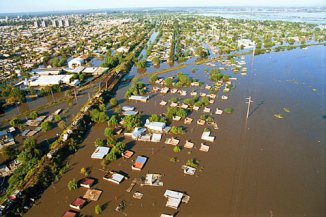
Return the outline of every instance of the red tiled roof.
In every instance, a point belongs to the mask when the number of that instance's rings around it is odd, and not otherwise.
[[[132,165],[136,168],[140,168],[141,169],[142,168],[144,164],[139,162],[136,162]]]
[[[76,217],[78,213],[70,211],[66,211],[63,216],[64,217]]]
[[[94,185],[92,184],[96,181],[94,179],[90,178],[84,178],[81,182],[81,184],[88,185]]]
[[[71,205],[76,206],[83,206],[86,202],[86,200],[82,198],[76,198],[71,204]]]

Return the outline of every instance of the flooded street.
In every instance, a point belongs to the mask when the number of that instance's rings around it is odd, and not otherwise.
[[[301,49],[271,53],[255,56],[252,62],[252,55],[246,55],[248,75],[235,74],[229,70],[222,72],[239,79],[233,82],[235,89],[228,93],[229,99],[225,101],[220,100],[222,93],[218,92],[218,99],[208,106],[215,112],[216,107],[223,108],[230,107],[234,108],[233,114],[212,115],[218,124],[219,130],[210,129],[215,139],[214,143],[204,142],[210,146],[209,152],[199,151],[203,129],[208,125],[200,126],[195,123],[204,110],[193,111],[189,116],[195,120],[189,125],[184,125],[183,121],[173,121],[172,125],[186,126],[186,134],[174,136],[179,139],[181,147],[189,138],[196,146],[190,150],[184,148],[178,153],[173,152],[173,146],[164,144],[165,139],[172,135],[163,135],[161,142],[157,143],[135,141],[124,139],[128,149],[135,151],[135,155],[130,160],[120,159],[108,165],[108,169],[123,172],[129,175],[129,179],[118,185],[113,184],[102,179],[105,173],[99,160],[95,160],[90,157],[95,148],[94,142],[98,138],[105,138],[103,133],[106,124],[95,125],[87,135],[78,152],[70,157],[70,168],[62,178],[46,190],[39,201],[25,215],[30,217],[43,216],[62,216],[65,211],[70,209],[69,205],[76,197],[83,196],[87,189],[81,187],[73,192],[68,190],[67,183],[74,178],[78,181],[84,177],[80,172],[81,167],[90,168],[90,176],[98,180],[94,188],[104,190],[99,201],[87,204],[81,211],[82,216],[94,216],[95,205],[101,205],[103,209],[102,216],[123,216],[114,210],[121,201],[125,200],[127,205],[125,211],[131,217],[145,216],[152,217],[165,213],[171,214],[178,213],[176,217],[214,217],[218,216],[229,217],[296,217],[303,216],[326,217],[326,86],[326,46],[312,46],[305,50]],[[187,96],[169,93],[165,95],[154,93],[147,103],[125,101],[124,95],[130,85],[123,84],[118,88],[116,96],[121,106],[134,106],[143,115],[160,114],[166,112],[168,106],[160,106],[159,102],[163,99],[167,101],[170,97],[189,98],[192,89],[208,93],[204,88],[206,84],[210,84],[209,75],[204,73],[204,68],[214,68],[206,65],[196,65],[159,75],[159,77],[168,77],[180,71],[205,83],[202,87],[182,88],[188,92]],[[144,176],[147,172],[163,174],[164,187],[136,186],[130,194],[126,192],[134,177]],[[184,192],[191,196],[188,204],[182,203],[178,211],[164,206],[168,200],[162,195],[168,189]],[[199,167],[194,176],[184,175],[181,166],[190,158],[199,160]],[[132,161],[139,155],[148,156],[149,160],[141,172],[136,172],[131,169]],[[246,99],[250,95],[253,101],[247,121],[246,117]],[[132,195],[136,190],[144,194],[141,200],[133,199]],[[275,118],[274,114],[284,114],[284,119]],[[134,66],[129,75],[138,75]],[[177,162],[170,162],[170,157],[177,157]],[[147,72],[158,71],[153,66]],[[148,77],[140,80],[147,84]],[[196,68],[198,72],[192,73],[192,68]],[[285,112],[283,108],[289,108],[289,112]]]

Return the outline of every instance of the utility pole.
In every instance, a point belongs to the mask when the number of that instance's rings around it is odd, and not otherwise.
[[[245,103],[249,104],[248,105],[247,110],[247,114],[246,116],[247,120],[249,116],[250,104],[254,101],[251,100],[251,96],[248,97],[250,98],[245,98],[249,101]]]
[[[74,88],[74,93],[75,99],[77,102],[77,97],[76,88]]]
[[[53,100],[54,102],[55,100],[52,88],[51,89],[51,93]]]

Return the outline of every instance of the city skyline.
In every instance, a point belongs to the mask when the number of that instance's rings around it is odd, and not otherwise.
[[[27,0],[23,1],[15,0],[3,0],[0,4],[0,13],[36,12],[57,11],[77,10],[98,9],[134,8],[161,7],[207,7],[230,6],[239,6],[264,7],[262,6],[271,7],[322,7],[326,5],[324,0],[314,0],[310,1],[302,0],[286,0],[288,1],[277,0],[272,2],[265,0],[258,2],[254,0],[246,0],[244,1],[238,0],[230,2],[223,0],[216,1],[212,0],[204,0],[200,1],[196,0],[181,0],[177,1],[169,0],[163,2],[159,1],[143,0],[136,1],[130,0],[115,1],[113,2],[102,0],[89,1],[87,0],[76,0],[66,1],[62,0],[52,1],[47,1],[45,5],[41,0]]]

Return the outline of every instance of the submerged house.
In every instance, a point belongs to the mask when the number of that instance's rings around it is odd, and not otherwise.
[[[164,194],[165,197],[169,199],[168,200],[166,204],[166,206],[174,209],[178,209],[179,205],[180,207],[181,202],[188,203],[190,199],[190,197],[184,193],[171,190],[166,190]]]
[[[147,102],[147,101],[149,98],[149,96],[139,96],[133,95],[129,97],[129,100],[132,100],[142,102]]]
[[[144,167],[146,163],[148,158],[144,156],[137,156],[137,157],[133,165],[132,166],[132,170],[136,170],[139,171]]]
[[[103,159],[105,155],[109,153],[110,149],[109,147],[97,147],[96,149],[91,156],[91,158],[96,159]]]
[[[125,178],[125,176],[117,172],[113,171],[110,171],[104,175],[103,179],[110,182],[117,184],[120,184]]]
[[[151,122],[147,119],[145,124],[145,128],[146,127],[150,130],[158,132],[163,132],[163,129],[166,127],[166,123],[162,122]]]
[[[80,197],[79,197],[75,199],[70,205],[71,208],[75,209],[80,210],[86,205],[87,201],[84,199]]]

